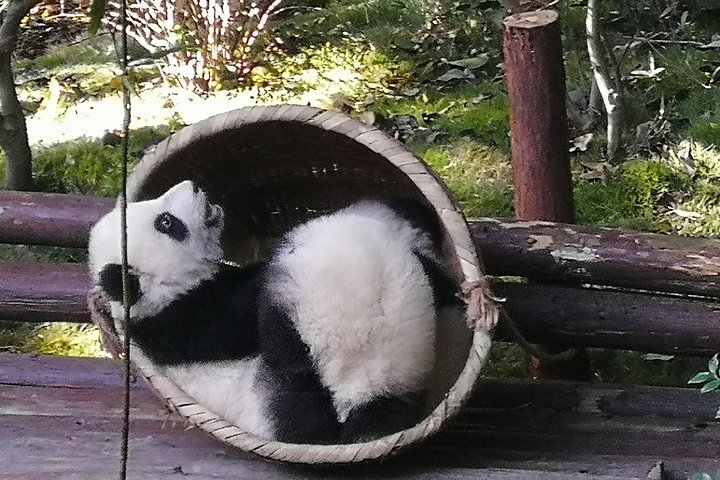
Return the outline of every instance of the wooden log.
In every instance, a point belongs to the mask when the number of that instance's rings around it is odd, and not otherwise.
[[[0,267],[0,320],[40,323],[49,321],[86,322],[90,321],[85,299],[90,284],[86,266],[78,264],[52,264],[9,262],[1,262]]]
[[[11,243],[35,245],[47,245],[82,248],[86,246],[90,227],[103,215],[111,209],[114,204],[113,199],[72,195],[26,193],[16,192],[3,192],[0,196],[0,243]]]
[[[621,287],[652,291],[716,297],[720,298],[720,240],[637,232],[618,229],[601,229],[583,226],[545,222],[522,222],[491,219],[478,219],[470,222],[470,228],[475,245],[481,254],[486,267],[490,274],[520,276],[542,283],[587,284]]]
[[[637,350],[660,353],[708,355],[720,350],[720,302],[705,300],[627,292],[592,290],[562,286],[517,284],[505,284],[496,291],[507,299],[506,308],[523,335],[533,343],[553,343],[563,345]],[[90,322],[85,300],[89,284],[88,276],[83,265],[65,264],[44,264],[0,263],[0,319],[37,323],[51,321]]]
[[[497,292],[507,298],[506,309],[521,332],[530,342],[549,344],[635,350],[658,353],[676,354],[707,355],[720,351],[720,301],[703,301],[678,297],[667,297],[648,294],[600,290],[579,289],[560,286],[540,285],[506,284]]]
[[[695,238],[547,222],[486,219],[470,219],[469,224],[475,246],[482,255],[488,274],[520,276],[542,283],[557,283],[573,285],[588,284],[623,287],[661,292],[720,297],[720,240]],[[0,192],[0,243],[10,243],[86,247],[90,226],[114,206],[114,200],[105,198],[29,193]],[[14,220],[6,214],[12,208],[19,223],[11,228]],[[37,229],[24,227],[37,224]]]
[[[574,214],[568,144],[565,78],[560,28],[556,11],[543,10],[512,15],[503,21],[504,65],[510,110],[512,168],[515,190],[515,204],[516,218],[524,220],[541,220],[573,222]]]

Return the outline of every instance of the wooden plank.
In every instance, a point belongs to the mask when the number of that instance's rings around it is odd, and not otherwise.
[[[470,405],[435,438],[400,457],[375,465],[353,466],[351,470],[334,468],[319,470],[278,465],[232,450],[199,431],[185,429],[184,422],[166,414],[160,404],[145,388],[133,388],[130,471],[137,478],[164,478],[181,471],[190,478],[296,479],[305,478],[471,479],[476,478],[519,480],[542,478],[555,479],[642,479],[657,460],[664,460],[670,479],[684,479],[692,472],[720,469],[720,425],[698,419],[712,417],[716,400],[692,390],[577,384],[561,382],[523,382],[518,380],[484,379]],[[106,478],[116,473],[122,396],[120,381],[109,372],[121,372],[119,363],[106,359],[75,359],[4,354],[0,356],[0,425],[0,478],[33,479],[60,473],[60,478]],[[643,416],[621,417],[631,412],[622,402],[644,407]],[[65,385],[53,387],[31,386],[41,379]],[[67,381],[56,382],[53,376],[66,371]],[[677,406],[668,413],[663,410],[666,401]],[[684,404],[691,414],[679,414]],[[604,407],[612,404],[614,415]],[[659,411],[647,410],[651,404]]]
[[[686,419],[693,422],[712,419],[720,401],[712,395],[702,395],[695,389],[636,386],[629,388],[618,385],[553,381],[531,382],[519,379],[504,379],[480,378],[475,395],[469,400],[465,412],[496,409],[513,411],[531,406],[536,408],[558,412],[576,412],[623,416],[647,416]],[[110,359],[95,359],[52,356],[32,356],[17,354],[0,354],[0,385],[11,387],[20,386],[36,386],[46,388],[49,396],[70,389],[89,390],[106,392],[123,387],[121,362]],[[144,381],[139,380],[132,385],[139,399],[153,398],[149,392],[141,394],[145,387]],[[72,397],[60,397],[66,409]],[[15,395],[16,402],[22,402],[24,397]]]
[[[120,361],[107,358],[103,359],[78,358],[57,356],[39,355],[41,356],[3,353],[0,356],[0,385],[18,385],[48,387],[86,388],[121,388],[123,384],[123,368]],[[134,388],[144,388],[144,381],[134,381]]]
[[[558,412],[573,412],[634,417],[650,416],[694,422],[712,420],[719,400],[710,395],[701,395],[694,389],[679,389],[655,387],[636,387],[629,389],[614,385],[575,384],[566,382],[529,382],[512,379],[485,379],[480,380],[476,393],[458,420],[461,424],[471,418],[482,417],[487,411],[521,413],[530,408]],[[31,367],[40,367],[44,364],[24,361],[21,355],[4,354],[0,357],[16,357],[18,361],[4,363],[0,370],[0,398],[4,399],[0,407],[0,412],[30,415],[71,415],[83,413],[94,416],[116,414],[121,406],[111,398],[111,394],[121,387],[121,366],[114,363],[109,364],[115,374],[112,383],[101,377],[97,382],[86,381],[93,371],[105,376],[104,370],[93,365],[108,363],[103,360],[77,359],[77,361],[57,362],[44,361],[45,366],[55,362],[54,368],[65,368],[69,380],[62,385],[42,386],[38,380],[52,378],[44,374],[40,368],[34,374],[24,363]],[[144,381],[135,383],[133,401],[145,405],[159,405],[155,398],[144,386]],[[25,398],[28,386],[43,387],[43,402]],[[25,371],[23,377],[8,378],[7,372],[12,370],[15,364]],[[158,408],[151,418],[165,417],[165,408]]]
[[[516,275],[538,281],[579,285],[584,283],[641,289],[645,290],[720,297],[720,240],[653,234],[617,229],[601,229],[560,223],[504,221],[492,219],[477,219],[469,223],[474,242],[489,272],[496,275]]]
[[[556,415],[546,410],[533,408],[521,412],[511,409],[486,410],[471,420],[461,417],[434,438],[406,454],[378,465],[354,466],[352,470],[292,468],[261,460],[230,449],[196,430],[185,430],[182,422],[164,421],[157,417],[157,408],[149,404],[134,404],[131,431],[131,472],[136,476],[166,475],[179,468],[191,478],[289,478],[429,478],[468,479],[482,476],[489,479],[572,478],[642,478],[655,461],[663,460],[671,473],[667,478],[686,478],[688,472],[720,468],[717,456],[720,438],[717,427],[701,430],[688,428],[687,420],[662,421],[657,419],[621,421],[598,414],[567,413]],[[120,423],[116,409],[122,396],[121,389],[97,392],[113,405],[107,409],[83,389],[68,389],[63,395],[66,401],[57,415],[29,413],[1,414],[0,473],[1,477],[34,478],[61,472],[100,477],[112,475],[116,470]],[[39,404],[46,398],[51,406],[62,388],[15,387],[14,403],[30,398]]]
[[[50,245],[82,248],[86,246],[90,227],[103,215],[112,209],[115,200],[106,198],[71,195],[12,192],[0,192],[0,242],[5,243],[12,243],[38,245]]]

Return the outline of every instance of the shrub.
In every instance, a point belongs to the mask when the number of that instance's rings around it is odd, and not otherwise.
[[[235,87],[249,74],[262,53],[275,48],[277,41],[269,33],[268,24],[280,5],[280,0],[155,0],[133,0],[128,7],[128,34],[151,53],[161,55],[167,52],[167,73],[177,80],[184,88],[201,92],[206,92]],[[115,2],[108,22],[114,29],[119,29],[119,7]]]

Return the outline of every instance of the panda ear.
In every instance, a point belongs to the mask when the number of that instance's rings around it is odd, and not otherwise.
[[[111,301],[123,302],[122,273],[122,265],[113,263],[104,266],[99,275],[99,280],[100,286]],[[132,307],[138,301],[142,294],[138,276],[128,272],[129,303]]]

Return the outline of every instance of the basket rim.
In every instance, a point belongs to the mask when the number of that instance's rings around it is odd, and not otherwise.
[[[382,156],[406,175],[433,206],[446,229],[465,282],[477,284],[483,276],[481,263],[473,244],[465,218],[445,185],[431,169],[402,143],[376,128],[367,125],[342,113],[301,105],[284,104],[280,105],[246,107],[215,115],[183,128],[146,153],[128,180],[128,201],[134,201],[142,191],[143,183],[168,156],[192,145],[194,141],[251,124],[266,122],[300,123],[344,135]],[[131,349],[131,360],[156,393],[161,396],[169,407],[184,417],[192,424],[227,444],[268,459],[298,464],[345,464],[379,459],[393,454],[436,433],[446,420],[458,412],[469,396],[484,365],[491,345],[490,331],[475,327],[465,364],[459,376],[441,401],[428,416],[415,426],[368,442],[332,445],[298,444],[267,440],[244,431],[200,405],[168,378],[159,373],[137,348]],[[497,314],[496,307],[491,304],[482,310],[483,320]],[[481,289],[491,299],[487,287],[483,285]],[[94,317],[99,312],[91,308]]]

